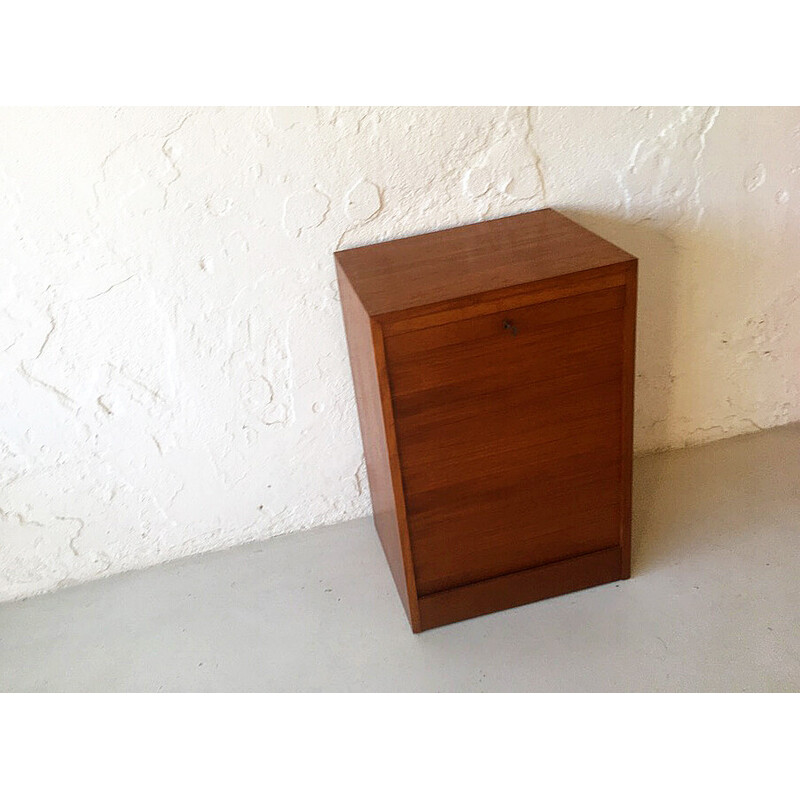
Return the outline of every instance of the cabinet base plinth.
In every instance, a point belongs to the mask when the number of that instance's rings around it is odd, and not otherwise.
[[[499,611],[629,577],[629,570],[623,569],[621,548],[613,547],[604,550],[424,596],[419,598],[420,625],[415,633],[463,620]]]

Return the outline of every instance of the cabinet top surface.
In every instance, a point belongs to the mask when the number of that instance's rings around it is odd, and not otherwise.
[[[440,231],[336,252],[334,257],[370,316],[374,316],[583,271],[632,261],[634,257],[552,209],[551,208]]]

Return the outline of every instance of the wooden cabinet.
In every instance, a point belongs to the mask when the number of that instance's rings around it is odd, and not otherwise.
[[[337,269],[376,527],[414,632],[629,576],[633,382],[637,259],[552,210],[544,210],[336,253]]]

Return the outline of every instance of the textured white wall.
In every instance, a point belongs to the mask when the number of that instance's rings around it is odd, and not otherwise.
[[[164,109],[0,110],[0,599],[20,597],[68,583],[197,552],[369,513],[368,494],[331,252],[340,248],[551,206],[641,257],[635,428],[637,451],[676,447],[800,419],[800,326],[796,324],[800,291],[800,113],[797,109],[547,108],[324,108],[320,109]]]

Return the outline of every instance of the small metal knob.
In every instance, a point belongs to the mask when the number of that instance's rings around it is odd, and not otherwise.
[[[509,330],[513,336],[517,336],[517,329],[511,320],[507,319],[503,321],[503,330]]]

